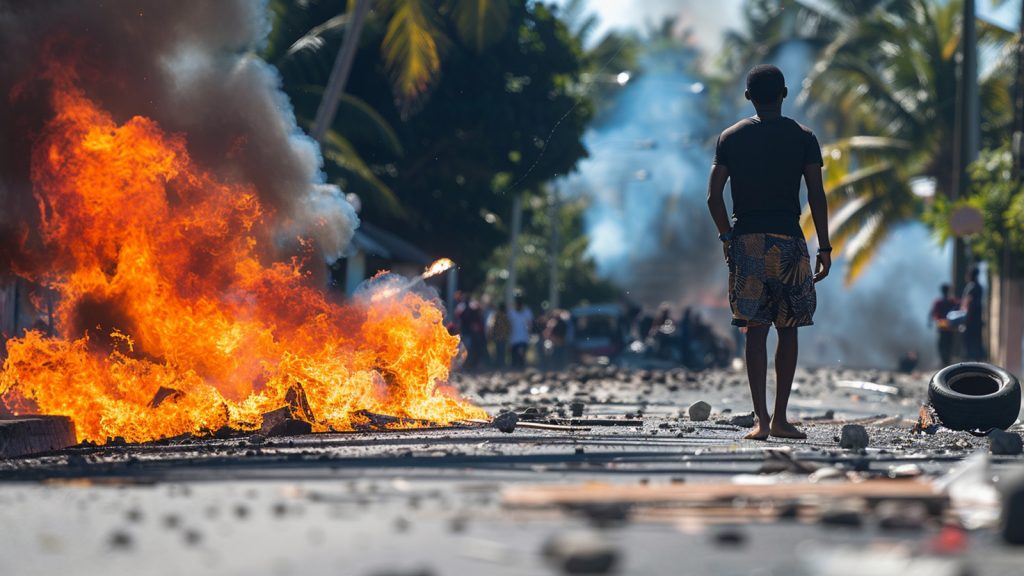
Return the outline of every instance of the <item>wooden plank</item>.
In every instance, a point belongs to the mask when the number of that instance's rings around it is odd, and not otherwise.
[[[594,483],[571,485],[551,485],[512,487],[503,492],[502,499],[504,506],[527,508],[592,504],[659,504],[674,503],[702,505],[741,498],[747,500],[804,500],[816,498],[861,498],[870,500],[893,499],[908,499],[926,501],[947,500],[931,483],[919,480],[867,480],[862,482],[822,483],[803,482],[755,485],[725,483],[654,485],[623,485]]]
[[[63,416],[20,416],[0,419],[0,458],[10,458],[62,449],[77,443],[75,427],[70,418]]]

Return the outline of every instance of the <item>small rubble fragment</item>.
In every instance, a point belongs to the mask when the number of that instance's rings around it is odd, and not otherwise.
[[[703,401],[697,401],[689,406],[688,411],[689,418],[693,421],[706,421],[710,417],[711,411],[711,405]]]
[[[919,419],[910,432],[917,434],[921,433],[928,434],[935,434],[940,428],[937,417],[932,408],[928,405],[922,405],[919,411]]]
[[[729,420],[729,424],[743,428],[750,428],[754,426],[756,421],[754,413],[752,411],[751,413],[734,416]]]
[[[185,395],[179,390],[162,386],[159,387],[154,396],[148,405],[149,408],[157,408],[166,401],[170,401],[175,402]]]
[[[566,532],[552,536],[544,546],[542,553],[545,558],[552,566],[566,574],[603,574],[611,572],[619,560],[619,551],[596,532]]]
[[[494,418],[492,423],[495,428],[504,433],[512,433],[515,429],[519,419],[519,416],[514,412],[505,412],[498,415]]]
[[[740,547],[746,544],[747,540],[746,533],[737,527],[730,527],[719,531],[714,536],[714,543],[720,547]]]
[[[133,548],[134,540],[129,532],[122,530],[116,530],[111,535],[108,541],[111,548],[118,550],[125,550]]]
[[[840,447],[849,450],[865,450],[869,443],[869,438],[866,430],[863,426],[855,424],[847,424],[842,427],[840,439]]]
[[[285,394],[286,405],[263,414],[263,418],[260,433],[266,436],[275,436],[299,434],[307,434],[311,432],[311,425],[309,431],[304,432],[298,431],[294,432],[282,433],[286,430],[301,430],[301,426],[294,424],[285,424],[286,421],[301,421],[308,424],[314,421],[313,414],[309,406],[304,390],[300,384],[296,383]],[[281,427],[275,435],[273,431]]]
[[[993,429],[989,434],[990,452],[994,455],[1018,455],[1024,452],[1024,443],[1019,433],[1007,432],[997,429]]]

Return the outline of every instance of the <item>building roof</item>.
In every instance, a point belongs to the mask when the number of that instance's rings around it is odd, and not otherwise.
[[[416,246],[394,234],[362,220],[360,226],[356,230],[351,244],[355,249],[363,251],[367,254],[388,260],[411,263],[426,266],[432,262],[433,258]]]

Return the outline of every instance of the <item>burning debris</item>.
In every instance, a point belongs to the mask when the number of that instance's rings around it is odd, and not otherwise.
[[[459,341],[445,330],[435,296],[419,281],[383,275],[370,281],[353,301],[339,305],[316,287],[325,259],[333,259],[347,243],[357,219],[338,191],[322,185],[316,146],[300,135],[266,66],[240,51],[262,39],[261,3],[230,1],[165,10],[157,3],[147,15],[118,1],[101,10],[71,2],[48,3],[33,14],[0,3],[0,26],[6,43],[42,48],[34,70],[18,65],[10,81],[12,105],[0,122],[4,140],[30,151],[23,163],[9,157],[1,161],[5,181],[13,183],[2,198],[16,242],[13,256],[3,264],[12,272],[57,294],[52,336],[36,330],[9,341],[0,383],[0,396],[15,413],[63,414],[73,419],[79,439],[100,442],[117,436],[135,442],[228,428],[269,433],[278,426],[317,431],[353,429],[365,413],[389,415],[395,428],[423,421],[443,423],[486,415],[445,387]],[[162,35],[144,43],[153,53],[131,54],[116,35],[141,33],[154,16]],[[150,74],[159,89],[147,84],[134,91],[154,97],[149,103],[110,94],[108,83],[138,81]],[[108,17],[85,40],[58,29],[74,21]],[[207,10],[252,24],[227,39]],[[115,24],[128,13],[146,19],[126,32]],[[232,111],[222,115],[200,98],[216,95],[219,111],[230,100]],[[23,30],[10,30],[7,11],[16,11]],[[189,27],[169,25],[185,19]]]

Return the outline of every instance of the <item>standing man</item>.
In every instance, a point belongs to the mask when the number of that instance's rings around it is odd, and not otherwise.
[[[525,366],[526,353],[529,343],[530,335],[534,319],[533,314],[529,307],[525,306],[522,296],[516,296],[514,300],[514,306],[508,313],[510,328],[509,342],[511,350],[511,363],[513,368],[522,370]]]
[[[511,329],[508,313],[505,302],[500,302],[488,319],[488,334],[491,340],[494,344],[495,352],[495,367],[499,370],[503,370],[506,366],[506,350],[508,345]]]
[[[982,341],[982,307],[983,291],[979,281],[979,268],[975,266],[970,268],[962,300],[962,309],[966,314],[964,321],[964,350],[967,361],[985,361],[985,356]]]
[[[952,362],[954,329],[948,318],[948,314],[960,307],[959,302],[951,296],[951,288],[949,284],[941,284],[940,289],[940,297],[933,302],[929,318],[929,324],[935,323],[938,333],[938,350],[942,367],[949,366]]]
[[[753,104],[756,114],[723,131],[719,138],[709,181],[708,206],[718,230],[729,271],[729,296],[734,325],[746,330],[745,360],[756,419],[755,429],[744,438],[762,440],[770,436],[801,439],[807,436],[788,421],[786,413],[798,356],[797,328],[811,325],[816,303],[814,284],[827,276],[831,265],[827,210],[821,171],[823,164],[820,147],[812,131],[782,114],[782,103],[788,92],[782,72],[773,65],[758,65],[747,75],[745,97]],[[812,277],[807,247],[799,224],[801,177],[807,184],[809,203],[818,238],[816,269]],[[775,359],[777,389],[774,414],[769,416],[766,399],[767,355],[766,337],[773,323],[779,335]],[[723,195],[725,184],[730,178],[734,215],[729,218]]]

